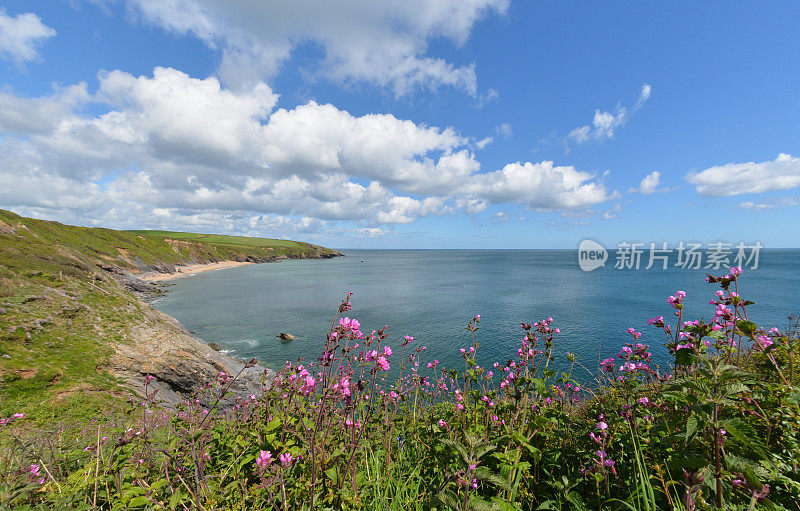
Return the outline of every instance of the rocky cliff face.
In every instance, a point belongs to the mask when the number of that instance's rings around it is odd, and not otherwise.
[[[126,327],[126,341],[114,343],[113,350],[107,370],[115,376],[123,379],[129,388],[144,397],[145,380],[148,375],[155,377],[149,384],[149,391],[157,390],[156,399],[169,406],[174,406],[189,396],[206,382],[213,381],[223,373],[233,376],[239,375],[230,392],[221,403],[224,407],[232,405],[236,397],[260,393],[263,383],[268,385],[272,374],[261,366],[245,368],[245,363],[215,351],[209,345],[192,336],[177,320],[145,304],[138,320]]]

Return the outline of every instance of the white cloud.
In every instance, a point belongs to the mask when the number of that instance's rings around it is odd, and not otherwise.
[[[513,136],[513,131],[511,125],[508,123],[503,123],[495,127],[495,134],[508,138]]]
[[[597,109],[595,112],[592,124],[579,127],[574,129],[567,135],[566,139],[574,141],[580,144],[592,141],[601,141],[614,138],[615,131],[626,124],[632,114],[639,110],[650,97],[653,88],[648,84],[644,84],[641,89],[634,107],[630,110],[618,103],[615,114],[610,112]]]
[[[221,76],[231,83],[241,85],[273,76],[291,56],[292,51],[305,44],[315,44],[322,48],[325,54],[321,66],[321,75],[337,81],[361,81],[392,89],[398,97],[418,88],[432,88],[445,85],[461,89],[473,96],[478,96],[474,64],[456,66],[442,59],[428,55],[429,40],[443,38],[463,46],[477,22],[493,13],[501,14],[506,12],[510,0],[408,0],[401,2],[377,2],[370,0],[354,0],[342,3],[325,0],[295,0],[291,2],[270,2],[259,0],[127,0],[132,9],[146,21],[177,33],[194,35],[211,47],[222,50]]]
[[[7,90],[0,90],[0,133],[23,135],[48,132],[54,128],[56,123],[77,108],[88,102],[90,98],[86,84],[82,83],[64,88],[56,88],[52,95],[33,98],[22,98]]]
[[[619,215],[617,214],[622,211],[622,207],[621,205],[617,203],[610,209],[603,212],[603,218],[607,220],[615,218]]]
[[[99,97],[110,104],[124,107],[120,121],[140,136],[146,136],[152,149],[160,159],[182,158],[200,164],[212,161],[221,163],[245,154],[262,141],[262,126],[259,122],[265,119],[277,102],[278,96],[263,82],[257,83],[247,90],[236,93],[223,89],[217,79],[213,77],[201,80],[188,77],[185,73],[170,68],[155,68],[153,77],[135,77],[119,70],[101,76]],[[262,165],[266,162],[256,160],[251,165]]]
[[[780,190],[786,190],[800,186],[800,158],[794,157],[788,154],[780,153],[775,160],[763,162],[731,163],[709,168],[697,173],[687,174],[686,179],[695,186],[696,191],[702,195],[715,197],[720,196],[729,196],[750,193],[759,193]]]
[[[651,85],[645,83],[641,88],[639,97],[634,110],[638,110],[649,98],[651,94],[652,90]]]
[[[0,205],[31,211],[57,210],[62,218],[86,218],[122,226],[150,225],[225,226],[269,236],[295,222],[294,233],[330,227],[326,222],[340,221],[362,223],[371,228],[381,224],[405,224],[422,217],[463,212],[478,215],[491,204],[518,203],[535,210],[576,211],[613,198],[592,174],[549,162],[508,164],[502,170],[483,172],[471,149],[475,142],[451,129],[420,125],[385,114],[355,116],[332,105],[309,102],[291,109],[274,110],[278,96],[262,82],[235,91],[224,87],[215,77],[197,79],[171,68],[156,68],[151,76],[135,76],[119,71],[99,74],[99,91],[89,94],[84,84],[57,90],[39,98],[23,98],[6,91],[0,94],[0,159]]]
[[[463,186],[462,190],[466,195],[496,203],[518,202],[531,209],[548,210],[567,210],[582,209],[607,200],[611,197],[602,185],[593,181],[594,175],[579,171],[571,166],[555,166],[551,160],[537,163],[526,162],[522,164],[518,162],[506,165],[503,169],[493,172],[477,174]]]
[[[737,205],[738,208],[753,211],[759,211],[766,210],[775,208],[773,204],[761,203],[755,203],[751,201],[746,201]]]
[[[348,232],[360,237],[380,237],[385,236],[391,232],[380,228],[371,227],[369,228],[350,229]]]
[[[493,137],[486,137],[476,142],[475,141],[475,145],[479,150],[483,149],[494,141]]]
[[[19,14],[15,17],[8,16],[4,10],[0,7],[0,57],[6,60],[11,60],[20,66],[29,61],[35,61],[39,60],[38,45],[57,34],[55,30],[43,24],[41,20],[36,14],[30,13]]]
[[[751,201],[746,201],[738,204],[737,208],[754,211],[762,211],[777,208],[800,206],[800,196],[794,195],[792,196],[786,196],[780,197],[769,202],[762,202],[758,203]]]
[[[661,175],[659,171],[654,171],[646,175],[642,180],[637,188],[632,188],[628,190],[630,193],[651,194],[657,191],[658,186],[660,183],[660,175]]]

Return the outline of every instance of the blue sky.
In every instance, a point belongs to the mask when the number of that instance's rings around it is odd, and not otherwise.
[[[429,248],[573,248],[587,236],[611,246],[621,241],[761,242],[767,248],[800,246],[795,227],[800,216],[800,38],[796,37],[799,3],[594,2],[475,0],[381,2],[300,0],[291,3],[262,0],[44,0],[37,2],[5,0],[0,7],[0,206],[23,214],[77,224],[129,228],[158,228],[295,238],[338,247]]]

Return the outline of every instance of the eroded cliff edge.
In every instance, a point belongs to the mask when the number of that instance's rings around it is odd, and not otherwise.
[[[141,277],[157,272],[173,273],[184,265],[224,261],[271,262],[289,258],[327,258],[342,255],[336,251],[303,242],[154,231],[124,231],[79,227],[26,218],[0,209],[0,407],[18,410],[46,403],[67,406],[90,397],[119,399],[143,395],[145,376],[153,375],[149,390],[158,389],[157,398],[172,406],[221,373],[236,375],[245,363],[218,352],[186,330],[178,321],[146,304],[146,299],[161,290]],[[235,397],[257,392],[268,375],[262,366],[246,368],[224,404],[230,404]]]

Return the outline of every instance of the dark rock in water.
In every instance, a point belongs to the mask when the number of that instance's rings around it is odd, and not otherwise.
[[[211,348],[218,352],[222,350],[224,348],[218,344],[214,342],[209,342],[211,343],[208,343]]]
[[[297,338],[293,335],[288,333],[281,332],[277,337],[285,341],[291,341],[296,339]]]

